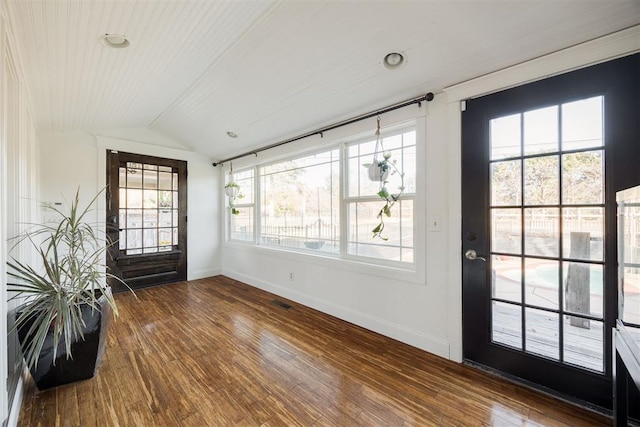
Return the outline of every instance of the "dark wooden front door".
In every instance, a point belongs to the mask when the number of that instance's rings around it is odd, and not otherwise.
[[[187,199],[187,163],[182,161],[107,150],[107,229],[111,239],[118,242],[112,249],[108,258],[108,265],[111,273],[122,279],[133,289],[186,280],[187,264]],[[127,288],[114,280],[112,284],[114,291],[121,291]]]
[[[462,167],[463,353],[466,361],[482,365],[571,398],[610,408],[612,397],[611,366],[611,330],[617,314],[616,243],[616,215],[615,192],[637,184],[640,179],[640,142],[638,134],[639,54],[468,101],[463,116]]]

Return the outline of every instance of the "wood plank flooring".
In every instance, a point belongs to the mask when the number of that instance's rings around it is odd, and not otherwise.
[[[32,381],[27,382],[19,426],[374,426],[604,426],[612,424],[609,419],[567,404],[461,364],[454,363],[225,277],[220,276],[137,291],[137,299],[131,294],[117,294],[121,315],[111,326],[106,354],[97,375],[92,379],[38,393]],[[289,310],[274,303],[275,299],[291,305]]]

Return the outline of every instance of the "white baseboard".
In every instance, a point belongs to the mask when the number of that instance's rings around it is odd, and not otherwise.
[[[186,280],[195,280],[210,277],[216,276],[222,274],[221,269],[219,268],[211,268],[209,269],[204,269],[188,272],[188,279]]]
[[[15,393],[7,422],[7,427],[17,427],[19,417],[23,399],[24,393],[24,386],[25,376],[30,374],[25,370],[19,379],[17,384]]]
[[[449,343],[441,339],[358,311],[323,300],[247,275],[222,268],[221,274],[266,291],[283,297],[356,325],[394,339],[409,345],[448,359],[450,358],[449,349]]]

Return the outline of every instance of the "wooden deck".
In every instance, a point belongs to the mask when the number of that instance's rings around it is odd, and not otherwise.
[[[596,371],[601,373],[604,368],[604,359],[603,326],[602,322],[589,321],[589,329],[571,325],[568,315],[563,320],[563,331],[564,337],[563,360],[568,363]],[[560,336],[558,315],[538,310],[529,310],[526,325],[526,333],[525,345],[526,351],[555,360],[560,360]],[[521,313],[518,306],[516,311],[505,305],[496,305],[493,312],[493,341],[515,348],[522,349]]]
[[[525,308],[525,332],[524,347],[527,352],[560,361],[562,349],[562,360],[568,363],[599,372],[604,370],[604,350],[603,322],[591,320],[586,322],[586,327],[573,326],[571,316],[565,316],[560,320],[559,315],[534,308]],[[494,303],[492,314],[493,341],[523,350],[522,314],[520,306],[503,303]],[[541,260],[533,260],[526,271],[527,283],[524,289],[524,300],[528,305],[557,310],[559,306],[558,283],[536,275],[536,267],[558,264]],[[520,259],[505,257],[497,262],[493,291],[496,298],[517,303],[522,302]],[[590,315],[601,316],[604,308],[601,285],[594,280],[594,288],[588,296]],[[564,347],[560,350],[560,321],[562,321]],[[552,273],[557,275],[557,270]]]
[[[104,362],[95,378],[37,393],[32,382],[27,382],[19,426],[349,426],[608,426],[611,420],[461,364],[451,362],[230,279],[220,276],[137,291],[138,300],[129,294],[117,295],[122,317],[112,323]],[[274,303],[276,299],[292,305],[290,310]]]

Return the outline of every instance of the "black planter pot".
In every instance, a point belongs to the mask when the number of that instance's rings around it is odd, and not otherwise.
[[[43,390],[76,381],[91,378],[95,375],[100,364],[105,350],[107,332],[112,314],[112,309],[103,295],[99,300],[101,311],[93,310],[87,304],[81,307],[82,314],[85,324],[83,328],[84,340],[80,337],[71,344],[71,350],[72,358],[67,358],[64,339],[59,342],[54,366],[53,357],[53,333],[51,329],[45,341],[36,367],[30,368],[30,372],[39,390]],[[18,331],[21,347],[30,338],[25,336],[31,324],[28,320]]]

